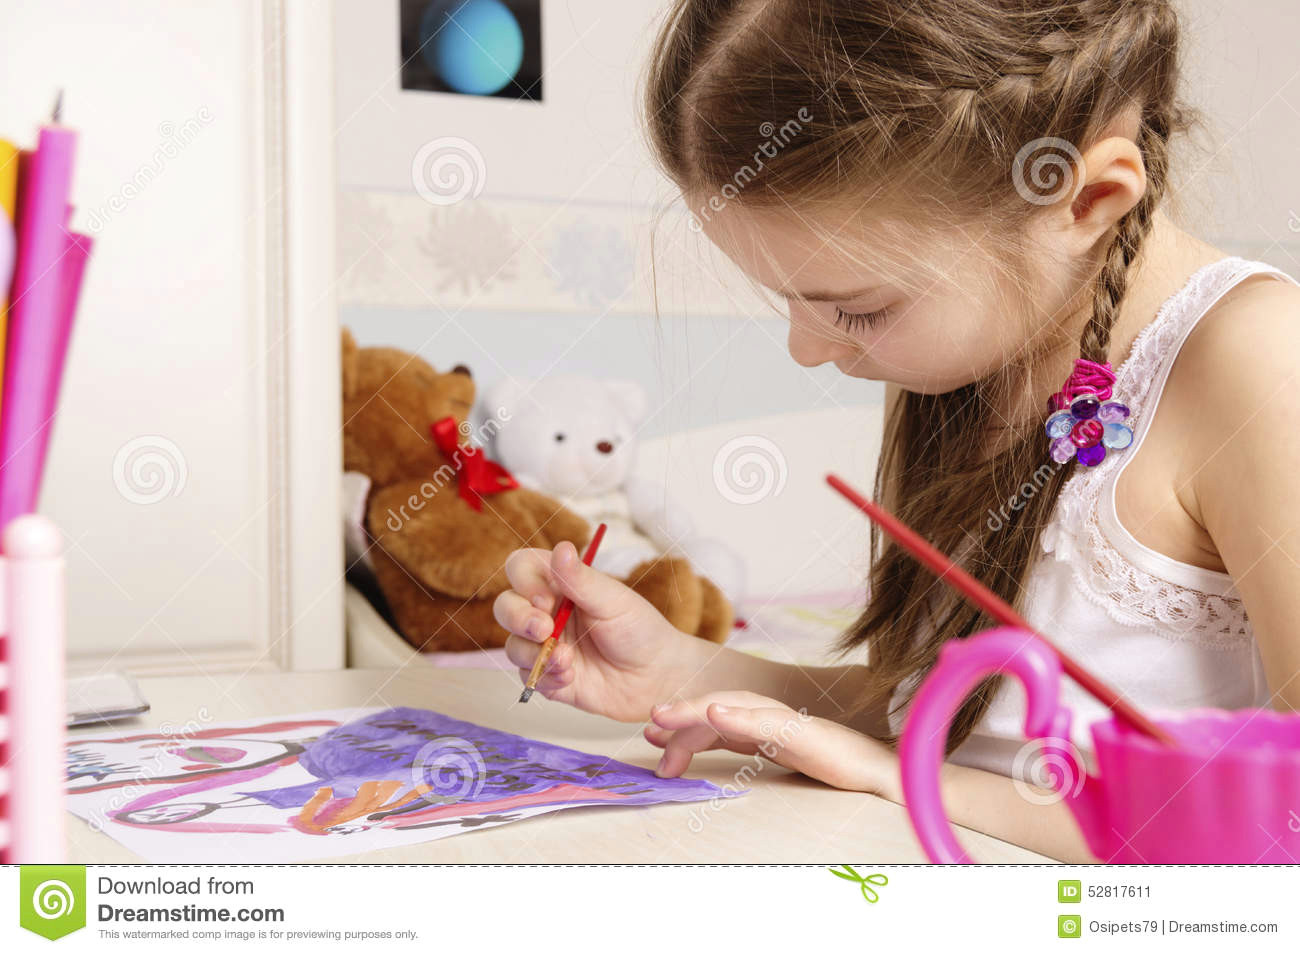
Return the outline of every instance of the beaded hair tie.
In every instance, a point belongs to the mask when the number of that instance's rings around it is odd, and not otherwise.
[[[1055,462],[1063,464],[1076,457],[1080,464],[1091,467],[1101,463],[1109,450],[1118,451],[1128,447],[1133,441],[1133,431],[1122,423],[1130,416],[1130,409],[1122,403],[1110,401],[1115,376],[1109,363],[1099,363],[1081,358],[1076,360],[1074,369],[1062,388],[1047,401],[1049,414],[1045,427],[1050,443],[1050,455]]]

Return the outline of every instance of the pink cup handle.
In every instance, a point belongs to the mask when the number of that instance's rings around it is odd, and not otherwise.
[[[943,809],[939,775],[951,722],[968,695],[985,677],[1000,672],[1011,673],[1023,683],[1027,697],[1025,732],[1028,738],[1069,740],[1070,711],[1059,706],[1061,667],[1055,652],[1026,630],[1008,627],[989,630],[948,644],[940,651],[938,662],[915,695],[902,733],[899,750],[904,797],[914,828],[929,859],[936,863],[972,863],[960,846]],[[1068,743],[1060,746],[1068,752]]]

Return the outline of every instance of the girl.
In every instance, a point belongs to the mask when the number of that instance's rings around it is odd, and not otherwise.
[[[1177,229],[1159,210],[1170,191],[1169,143],[1188,121],[1176,98],[1178,28],[1166,0],[676,0],[657,43],[647,94],[649,132],[659,161],[683,192],[701,230],[747,275],[788,302],[790,355],[805,367],[830,362],[847,375],[890,382],[876,496],[1142,708],[1300,706],[1300,536],[1293,475],[1300,469],[1300,445],[1289,435],[1299,358],[1300,289],[1269,266],[1231,258]],[[780,736],[776,761],[831,785],[902,801],[895,742],[911,696],[945,642],[991,625],[906,555],[875,537],[867,608],[841,645],[868,648],[869,664],[809,669],[761,660],[683,636],[622,584],[582,566],[572,546],[515,552],[506,567],[512,586],[495,604],[513,662],[527,672],[561,594],[575,600],[574,640],[558,646],[540,690],[549,697],[623,721],[651,720],[645,736],[664,751],[659,774],[680,776],[697,752],[718,746],[751,754]],[[1089,857],[1067,812],[1008,776],[1021,775],[1023,697],[992,680],[964,704],[950,739],[944,798],[953,820],[1066,860]],[[1070,682],[1062,691],[1079,725],[1104,713]],[[1130,410],[1097,417],[1097,399],[1111,394]]]

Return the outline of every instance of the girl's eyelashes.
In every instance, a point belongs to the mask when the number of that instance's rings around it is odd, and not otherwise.
[[[851,333],[867,329],[875,329],[882,325],[889,317],[889,308],[882,308],[872,312],[856,313],[848,312],[837,306],[836,311],[835,325]]]

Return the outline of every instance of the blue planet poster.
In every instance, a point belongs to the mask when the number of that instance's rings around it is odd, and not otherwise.
[[[399,0],[400,22],[401,88],[407,90],[536,101],[543,100],[542,71],[541,0]]]

